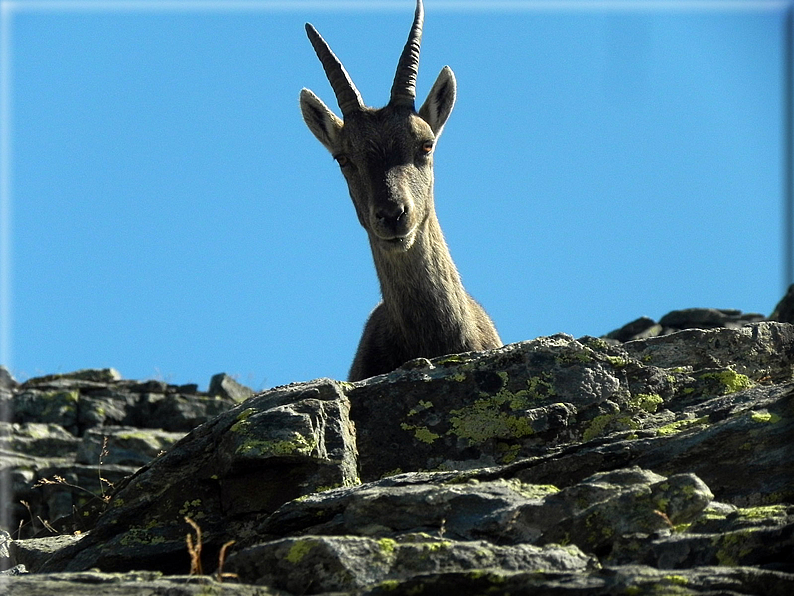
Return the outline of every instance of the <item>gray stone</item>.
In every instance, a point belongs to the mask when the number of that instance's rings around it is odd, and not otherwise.
[[[739,310],[727,309],[699,308],[686,309],[673,311],[663,316],[658,323],[663,327],[672,328],[677,330],[690,329],[727,328],[738,328],[746,324],[760,322],[766,319],[763,315],[755,313],[743,313]]]
[[[54,375],[0,391],[0,404],[19,403],[18,420],[0,426],[0,462],[12,491],[12,535],[4,567],[35,572],[1,579],[13,594],[63,593],[152,594],[319,592],[331,590],[362,594],[613,594],[787,594],[794,590],[794,461],[790,439],[794,434],[794,327],[781,322],[747,322],[757,315],[697,308],[666,317],[662,336],[646,337],[655,326],[634,325],[628,341],[559,335],[523,342],[492,351],[415,360],[392,373],[353,384],[322,380],[271,389],[233,407],[232,399],[158,381],[127,381],[103,375]],[[200,525],[203,569],[214,573],[220,560],[243,581],[267,585],[236,585],[180,576],[191,568],[184,535],[195,532],[185,517]],[[712,328],[672,331],[691,323]],[[237,541],[221,556],[222,545]]]
[[[209,384],[208,393],[212,396],[219,396],[233,401],[237,403],[243,402],[255,393],[253,390],[239,383],[232,377],[224,373],[220,373],[213,376]]]
[[[269,585],[298,594],[311,594],[342,591],[347,593],[384,582],[394,585],[403,580],[425,573],[444,573],[490,569],[544,573],[583,571],[599,568],[598,562],[575,547],[517,545],[513,546],[498,546],[488,542],[465,542],[421,536],[407,537],[401,540],[355,537],[306,536],[299,538],[288,538],[250,547],[231,556],[226,568],[235,573],[245,582]]]
[[[242,540],[250,533],[253,520],[268,515],[285,502],[329,487],[350,485],[357,482],[354,429],[347,416],[349,405],[338,384],[327,379],[285,388],[254,398],[200,427],[179,443],[179,447],[154,460],[117,487],[107,509],[86,541],[74,548],[64,550],[61,557],[47,562],[45,571],[79,570],[97,566],[103,569],[122,570],[138,567],[177,571],[185,558],[186,515],[200,523],[205,533],[205,550],[217,552],[226,540]]]
[[[77,407],[79,396],[79,390],[66,390],[52,389],[48,390],[34,389],[26,389],[14,395],[12,405],[12,422],[23,423],[29,422],[58,424],[73,434],[77,435]]]
[[[788,289],[786,294],[776,306],[774,310],[770,316],[770,320],[786,323],[794,323],[794,283]]]
[[[19,576],[0,578],[0,588],[6,596],[48,596],[55,594],[62,596],[84,596],[88,594],[95,596],[204,596],[208,595],[227,596],[277,596],[284,593],[267,587],[221,583],[217,579],[207,576],[172,576],[166,577],[156,572],[104,573],[96,571],[87,571],[78,573],[29,574]]]
[[[20,424],[13,424],[5,422],[0,422],[0,449],[13,452],[22,453],[34,457],[57,457],[75,453],[81,440],[65,430],[62,426],[52,423],[46,423],[28,422]]]
[[[51,386],[55,382],[67,382],[84,381],[96,383],[107,383],[120,380],[122,378],[119,372],[111,367],[104,369],[85,369],[67,373],[63,373],[31,378],[24,383],[22,387],[30,387]]]
[[[604,336],[604,338],[613,339],[622,342],[656,336],[662,332],[662,326],[652,319],[645,317],[641,317]]]
[[[185,436],[185,433],[175,433],[153,429],[142,429],[131,427],[104,427],[90,429],[84,434],[76,455],[76,462],[82,464],[113,464],[139,467],[144,465],[162,454]]]
[[[84,535],[57,535],[42,538],[12,541],[10,547],[10,557],[15,565],[24,565],[28,572],[34,573],[39,571],[42,565],[57,552],[65,547],[75,544],[84,538]]]
[[[4,366],[0,365],[0,388],[7,389],[13,389],[17,387],[18,383],[11,374],[9,370]]]

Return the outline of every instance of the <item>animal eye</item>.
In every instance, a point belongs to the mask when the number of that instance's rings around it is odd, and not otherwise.
[[[344,155],[340,155],[335,157],[335,158],[337,162],[340,167],[344,167],[348,165],[350,161],[348,157]]]
[[[422,144],[421,149],[422,153],[426,154],[427,155],[431,153],[434,147],[434,141],[430,140],[429,140],[427,141],[426,141]]]

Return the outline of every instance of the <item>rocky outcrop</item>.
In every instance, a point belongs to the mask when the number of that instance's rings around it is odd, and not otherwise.
[[[47,514],[48,536],[9,530],[7,567],[29,573],[5,578],[13,594],[32,594],[43,587],[65,593],[83,593],[89,582],[118,595],[136,584],[142,593],[318,594],[322,593],[587,594],[788,594],[794,592],[794,326],[729,311],[703,311],[664,316],[659,334],[633,329],[601,338],[555,335],[488,351],[412,361],[392,373],[353,384],[324,379],[277,388],[249,397],[232,383],[212,382],[214,397],[165,385],[155,392],[106,371],[102,380],[71,376],[29,381],[3,390],[19,417],[6,427],[6,468],[14,469],[16,489]],[[55,520],[51,512],[67,508],[34,495],[65,486],[41,482],[55,477],[51,468],[12,458],[38,450],[44,460],[57,451],[74,454],[61,463],[64,473],[76,470],[65,489],[86,485],[106,493],[84,503],[72,494],[67,518]],[[183,418],[146,417],[146,408],[161,408]],[[141,419],[158,420],[158,429],[132,428]],[[214,575],[183,577],[190,569]],[[182,426],[202,422],[186,435]]]
[[[0,367],[0,412],[7,413],[0,422],[0,465],[12,494],[8,527],[19,538],[51,533],[47,525],[69,532],[88,530],[114,486],[165,451],[198,425],[233,407],[238,402],[222,390],[224,385],[232,387],[233,379],[223,374],[212,377],[216,390],[208,393],[199,392],[196,385],[177,386],[153,380],[143,382],[124,380],[114,369],[88,370],[33,378],[19,385],[5,369]]]

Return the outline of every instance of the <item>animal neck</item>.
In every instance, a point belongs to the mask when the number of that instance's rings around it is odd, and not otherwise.
[[[434,212],[418,228],[414,244],[405,252],[384,250],[375,243],[371,243],[375,265],[380,283],[383,302],[393,324],[400,329],[407,343],[431,344],[440,338],[464,334],[467,324],[468,298]]]

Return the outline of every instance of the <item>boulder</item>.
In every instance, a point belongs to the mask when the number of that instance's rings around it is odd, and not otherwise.
[[[4,369],[0,373],[0,412],[7,421],[0,423],[0,469],[9,479],[12,492],[9,529],[19,538],[50,534],[49,525],[57,531],[84,531],[93,525],[94,518],[105,505],[113,486],[174,444],[189,431],[235,405],[233,400],[198,392],[195,385],[170,385],[162,381],[125,381],[115,369],[86,370],[31,378],[20,384]]]
[[[16,418],[0,428],[4,465],[31,511],[65,514],[28,522],[40,536],[8,529],[5,581],[11,594],[104,591],[109,594],[143,593],[316,594],[325,593],[456,594],[790,594],[794,589],[794,419],[794,325],[727,310],[693,309],[634,323],[606,338],[554,335],[493,350],[411,361],[392,373],[353,383],[322,379],[279,387],[236,401],[228,376],[218,375],[210,393],[154,381],[135,382],[96,375],[58,375],[4,389],[6,401],[22,405]],[[14,515],[36,519],[24,507]]]
[[[209,395],[216,396],[231,400],[237,403],[243,402],[255,393],[253,390],[239,383],[232,377],[224,373],[219,373],[211,378],[208,391]]]

